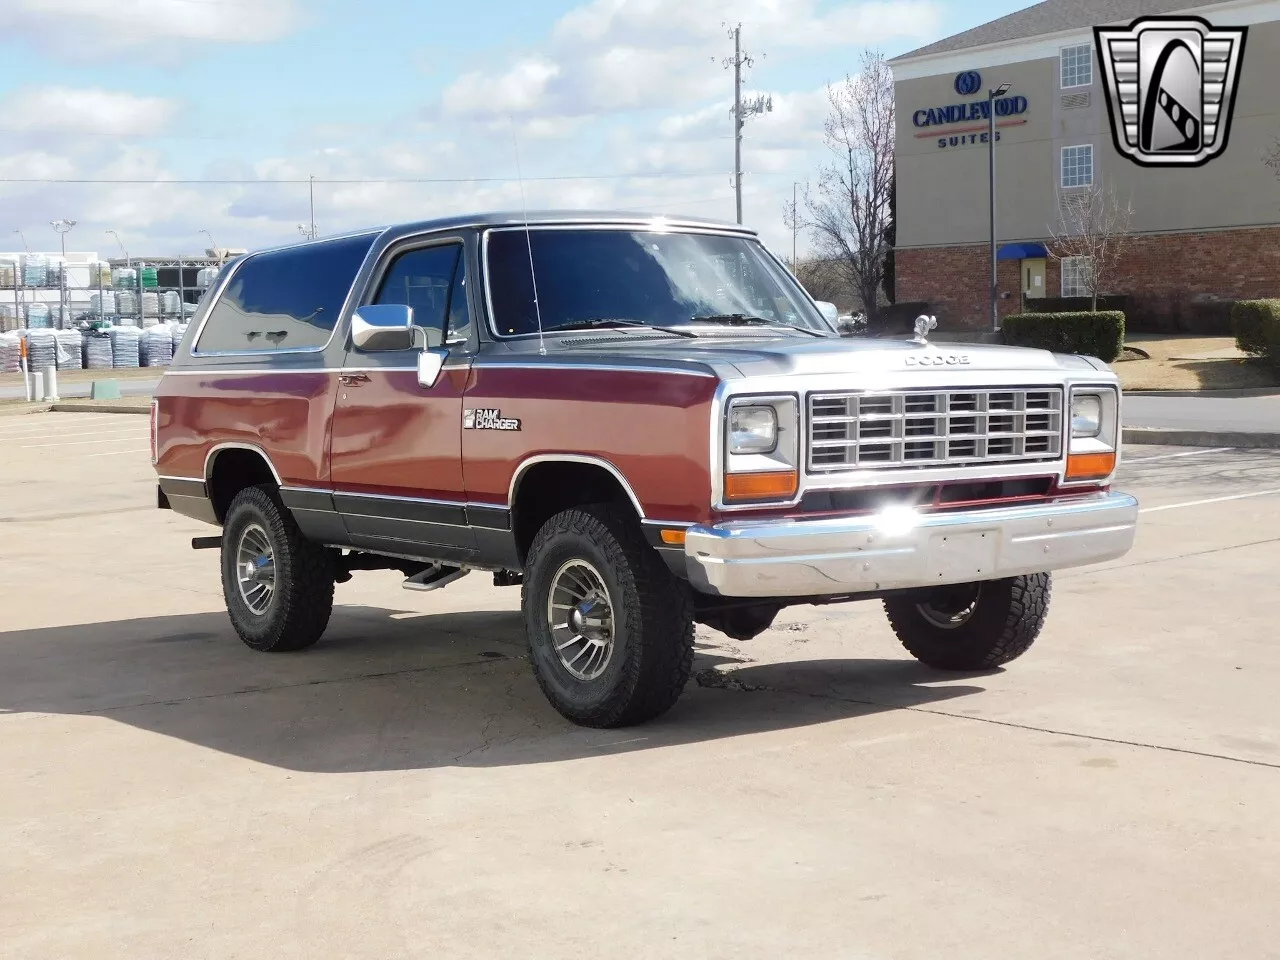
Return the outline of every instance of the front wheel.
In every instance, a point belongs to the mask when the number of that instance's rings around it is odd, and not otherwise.
[[[620,727],[651,720],[668,710],[679,697],[692,669],[694,633],[691,598],[687,585],[677,579],[646,542],[631,518],[607,505],[567,510],[551,518],[537,534],[527,556],[523,580],[522,606],[531,664],[537,681],[550,702],[567,719],[587,727]]]
[[[331,614],[334,594],[334,573],[326,549],[305,539],[272,487],[248,487],[236,495],[228,509],[222,536],[222,578],[225,602],[233,627],[246,645],[262,652],[281,652],[298,650],[314,644],[324,632]]]
[[[1041,631],[1046,618],[1051,590],[1051,574],[1040,573],[999,580],[933,588],[883,601],[891,627],[909,653],[922,662],[938,669],[965,671],[989,669],[1014,660],[1029,649]]]

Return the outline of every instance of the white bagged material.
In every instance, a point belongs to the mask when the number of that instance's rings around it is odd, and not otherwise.
[[[57,346],[56,331],[45,328],[36,328],[25,331],[28,350],[28,360],[30,369],[36,371],[43,371],[49,367],[56,366]]]
[[[147,330],[141,335],[140,364],[145,367],[168,366],[172,361],[173,350],[172,335],[167,325],[159,324]]]
[[[16,332],[10,332],[0,333],[0,373],[15,373],[20,371],[21,343],[21,336]]]
[[[183,302],[180,294],[176,291],[169,290],[161,294],[160,301],[161,313],[165,316],[180,316],[182,311],[182,306]]]
[[[28,328],[48,328],[51,322],[50,317],[50,309],[47,304],[40,302],[35,302],[26,305],[26,319]]]
[[[112,348],[112,360],[114,368],[135,368],[140,366],[140,331],[134,327],[121,326],[112,328],[109,332]]]
[[[84,368],[89,369],[113,369],[113,358],[112,341],[109,334],[105,332],[90,332],[85,335],[83,348]]]
[[[55,335],[58,347],[57,354],[57,368],[62,369],[83,369],[83,335],[79,330],[71,329],[57,331]]]
[[[47,285],[49,264],[47,256],[40,254],[27,254],[23,261],[23,285],[30,287],[42,287]]]

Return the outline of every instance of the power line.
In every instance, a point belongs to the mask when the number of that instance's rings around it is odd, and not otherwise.
[[[390,184],[452,184],[516,182],[516,178],[505,177],[415,178],[366,177],[360,178],[308,178],[252,179],[242,178],[172,179],[149,179],[41,178],[0,178],[0,183],[53,185],[58,184],[113,185],[305,185],[310,183],[332,185]],[[668,172],[664,173],[632,173],[527,177],[525,181],[548,182],[717,178],[724,176],[722,172]]]

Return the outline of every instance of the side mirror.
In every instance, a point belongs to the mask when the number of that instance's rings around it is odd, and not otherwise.
[[[440,375],[444,363],[448,356],[448,349],[441,347],[430,347],[420,352],[418,356],[417,367],[418,383],[425,388],[430,388],[434,386]]]
[[[824,317],[830,322],[834,324],[838,322],[839,316],[839,312],[837,306],[833,303],[822,301],[816,301],[817,306]]]
[[[379,304],[360,307],[352,316],[352,340],[357,349],[368,352],[378,352],[410,349],[413,345],[413,311],[410,306],[398,304]]]

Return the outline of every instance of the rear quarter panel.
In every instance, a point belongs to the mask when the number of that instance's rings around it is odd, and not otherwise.
[[[324,369],[273,370],[221,372],[214,368],[173,370],[164,376],[155,393],[158,402],[157,471],[163,476],[203,479],[208,454],[221,444],[243,444],[263,449],[285,486],[311,486],[327,480],[329,431],[333,411],[336,374]]]

